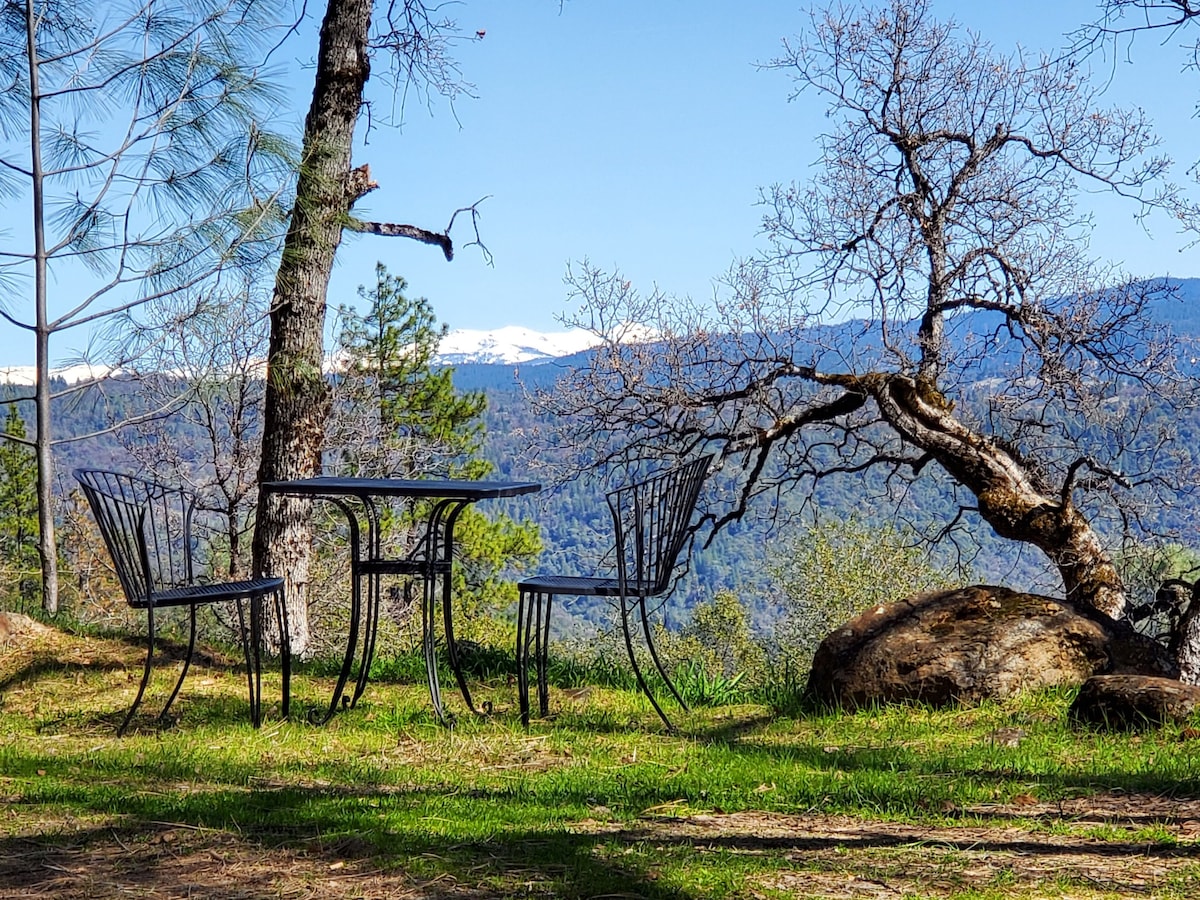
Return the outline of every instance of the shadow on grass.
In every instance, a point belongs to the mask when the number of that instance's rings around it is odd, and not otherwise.
[[[61,676],[65,673],[81,673],[103,671],[122,671],[130,668],[123,660],[112,658],[101,661],[94,660],[80,661],[65,659],[59,654],[53,651],[38,651],[29,655],[27,660],[0,679],[0,693],[33,682],[44,677]]]
[[[413,817],[400,808],[415,804],[428,813],[438,809],[446,796],[436,792],[399,795],[289,788],[277,791],[207,792],[162,802],[146,796],[110,796],[102,801],[79,794],[58,796],[73,809],[117,817],[119,825],[0,839],[0,897],[30,894],[69,896],[114,896],[155,887],[166,892],[179,888],[180,860],[199,853],[210,864],[191,873],[189,888],[220,887],[221,892],[194,890],[189,896],[252,896],[238,891],[273,886],[273,896],[281,874],[300,874],[316,892],[309,896],[337,896],[337,892],[318,883],[371,876],[418,889],[423,897],[506,896],[531,892],[558,897],[626,896],[665,900],[689,896],[655,882],[654,875],[596,851],[607,837],[515,828],[483,838],[435,834],[421,824],[432,816]],[[211,864],[219,855],[227,861],[237,856],[255,862],[255,866],[232,865],[223,873]],[[256,869],[258,876],[239,879],[228,874]],[[352,896],[364,896],[360,881]]]
[[[250,721],[249,690],[245,665],[203,665],[194,660],[166,717],[159,717],[181,671],[182,663],[168,652],[161,657],[156,652],[153,677],[125,735],[164,733],[179,727],[184,729],[202,724],[218,728],[244,725]],[[63,706],[42,707],[37,729],[40,734],[71,733],[79,731],[114,734],[125,718],[141,677],[143,660],[136,665],[124,665],[119,662],[76,664],[64,664],[61,658],[53,657],[44,664],[23,668],[27,680],[32,681],[43,675],[60,678],[71,672],[125,671],[128,679],[99,702],[80,709]],[[282,720],[279,691],[271,672],[264,671],[262,707],[264,726]],[[212,682],[214,677],[237,688],[236,692],[223,688],[211,693],[204,692],[203,684]]]
[[[147,636],[114,631],[81,636],[62,636],[61,640],[44,645],[38,641],[26,652],[9,652],[10,658],[21,658],[21,664],[0,676],[0,691],[47,676],[65,673],[118,671],[136,668],[139,673],[144,664],[147,648]],[[198,641],[192,656],[192,668],[233,669],[240,664],[240,655]],[[155,639],[154,665],[156,669],[182,663],[187,651],[186,639],[160,634]]]
[[[46,834],[0,839],[0,897],[39,893],[56,896],[117,896],[130,891],[156,889],[168,893],[186,884],[192,896],[233,897],[267,889],[283,896],[281,878],[301,877],[315,896],[342,896],[337,885],[350,878],[352,896],[388,896],[410,888],[427,897],[483,897],[537,894],[567,898],[614,896],[670,900],[701,896],[660,880],[660,866],[669,858],[699,867],[723,854],[775,859],[774,866],[795,866],[797,856],[912,848],[914,833],[864,821],[829,835],[803,830],[803,821],[729,834],[684,820],[645,821],[629,826],[581,821],[569,829],[560,817],[586,798],[550,810],[535,798],[498,790],[461,792],[433,789],[282,788],[191,792],[95,790],[83,785],[54,790],[54,803],[68,805],[77,815],[105,817],[105,824],[76,830],[50,828]],[[937,836],[938,851],[1042,857],[1065,855],[1117,860],[1132,858],[1200,860],[1200,844],[1148,844],[1145,840],[1065,841],[1051,834],[1004,830],[955,838],[943,828]]]

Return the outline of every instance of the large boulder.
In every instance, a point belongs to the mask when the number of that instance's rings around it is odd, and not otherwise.
[[[865,612],[825,638],[816,652],[807,687],[808,698],[821,704],[846,708],[916,699],[936,705],[1007,697],[1026,689],[1058,685],[1077,685],[1098,674],[1139,674],[1177,678],[1176,665],[1162,646],[1090,607],[1079,606],[1062,599],[1013,591],[1003,587],[979,585],[921,595]]]

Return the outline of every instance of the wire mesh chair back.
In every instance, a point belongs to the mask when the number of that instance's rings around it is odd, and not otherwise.
[[[667,727],[673,727],[644,676],[633,647],[632,614],[636,610],[646,648],[664,684],[683,708],[687,706],[668,674],[656,649],[646,599],[668,592],[678,557],[687,541],[690,521],[713,456],[707,455],[636,483],[613,490],[606,495],[615,533],[615,577],[537,574],[518,583],[517,649],[518,691],[522,722],[528,726],[530,710],[528,670],[531,648],[537,670],[538,704],[543,717],[548,711],[547,654],[553,597],[560,595],[616,597],[625,646],[637,683]]]
[[[616,543],[617,573],[622,592],[627,596],[646,597],[664,593],[668,588],[678,556],[687,540],[687,528],[712,457],[705,456],[640,482],[611,491],[606,497],[612,516]]]
[[[233,600],[237,607],[238,626],[245,662],[252,723],[257,727],[261,720],[261,649],[264,600],[272,600],[278,620],[280,647],[283,665],[283,714],[288,715],[290,699],[290,648],[282,578],[254,578],[240,581],[196,583],[198,544],[193,529],[198,500],[192,492],[129,474],[82,467],[74,471],[99,527],[129,605],[147,612],[148,646],[141,683],[117,734],[123,734],[143,698],[153,667],[156,609],[164,607],[188,608],[188,642],[181,673],[158,718],[162,721],[179,693],[191,662],[197,638],[197,606]],[[250,602],[250,623],[247,629],[244,604]]]
[[[97,521],[128,603],[137,609],[152,606],[154,594],[193,584],[195,543],[193,528],[196,500],[190,492],[131,475],[92,469],[80,469],[75,473]]]

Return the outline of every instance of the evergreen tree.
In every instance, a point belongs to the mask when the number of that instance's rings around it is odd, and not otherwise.
[[[9,403],[3,432],[11,439],[0,441],[0,568],[4,573],[2,595],[5,603],[23,611],[32,610],[39,596],[40,560],[37,549],[38,527],[37,462],[33,448],[26,438],[25,424],[15,403]]]
[[[424,298],[408,299],[404,293],[407,286],[403,278],[390,275],[383,264],[377,264],[374,288],[359,287],[359,296],[369,305],[362,315],[346,306],[339,308],[337,346],[344,371],[335,389],[335,406],[327,442],[346,474],[404,477],[428,476],[482,478],[491,468],[480,456],[486,400],[482,392],[458,392],[453,383],[453,368],[434,366],[434,360],[447,327],[438,325],[429,301]]]
[[[494,468],[482,455],[486,398],[482,392],[456,390],[452,368],[436,366],[435,358],[447,327],[438,324],[429,300],[405,296],[406,282],[378,263],[374,287],[358,291],[368,307],[361,314],[348,307],[339,308],[336,344],[343,369],[334,384],[326,466],[358,476],[486,478]],[[474,508],[465,509],[455,525],[458,560],[454,573],[454,590],[461,636],[491,642],[508,639],[495,625],[495,614],[516,601],[515,586],[503,580],[504,571],[534,559],[541,548],[536,526],[500,515],[493,518]],[[428,519],[423,503],[411,503],[382,515],[383,539],[399,554],[412,545],[416,530]],[[407,619],[394,607],[393,614]]]
[[[36,376],[31,393],[39,496],[39,548],[44,609],[54,615],[58,602],[58,552],[55,539],[53,446],[60,441],[54,423],[64,394],[80,394],[92,381],[79,382],[52,393],[50,382],[51,344],[70,328],[105,326],[109,339],[97,339],[101,362],[120,370],[130,363],[123,340],[129,318],[165,299],[193,291],[234,266],[253,266],[276,253],[282,213],[281,197],[291,169],[286,143],[261,128],[257,115],[277,98],[263,74],[279,7],[264,0],[114,0],[88,4],[65,0],[0,2],[0,190],[5,198],[6,227],[0,245],[0,280],[23,287],[5,297],[3,318],[32,337]]]

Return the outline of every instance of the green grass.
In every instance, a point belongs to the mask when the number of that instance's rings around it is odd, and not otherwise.
[[[1132,813],[1134,798],[1200,798],[1200,750],[1188,731],[1175,727],[1135,736],[1073,731],[1065,721],[1070,692],[1049,692],[1007,703],[941,711],[915,706],[779,717],[764,705],[717,706],[679,715],[680,733],[667,733],[643,698],[632,692],[593,685],[584,695],[553,691],[554,718],[523,730],[516,721],[515,690],[501,674],[472,684],[477,700],[491,700],[496,713],[484,719],[467,714],[448,680],[445,695],[459,716],[453,729],[435,723],[421,684],[377,679],[359,704],[320,727],[307,724],[304,713],[324,706],[333,681],[320,666],[304,668],[295,680],[298,714],[255,731],[246,723],[242,676],[222,666],[199,666],[185,685],[174,727],[157,729],[150,718],[171,685],[169,671],[156,679],[136,733],[119,740],[111,733],[137,685],[136,645],[90,638],[3,669],[0,720],[0,897],[4,897],[5,862],[32,846],[88,854],[110,845],[151,854],[151,836],[186,830],[190,842],[236,841],[239,848],[309,860],[316,880],[352,869],[359,877],[394,878],[432,894],[456,884],[485,896],[639,897],[868,896],[867,885],[887,885],[880,895],[984,898],[1122,896],[1087,866],[1025,874],[1029,854],[1065,839],[1092,850],[1089,864],[1126,854],[1171,861],[1138,895],[1181,898],[1200,890],[1200,847],[1178,821]],[[1100,818],[1054,813],[1065,804],[1100,796],[1130,798],[1130,812]],[[811,837],[794,817],[816,815],[823,830],[870,822],[875,838],[861,838],[862,828]],[[973,849],[987,833],[1016,828],[1021,839],[996,839],[987,865]],[[280,695],[277,674],[267,681],[267,702]],[[929,843],[912,838],[914,828],[939,835]],[[772,822],[793,823],[776,835]]]

